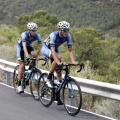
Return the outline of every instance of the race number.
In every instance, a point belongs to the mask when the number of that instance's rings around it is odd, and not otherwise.
[[[44,41],[46,44],[47,45],[51,44],[50,43],[50,39],[49,38]]]

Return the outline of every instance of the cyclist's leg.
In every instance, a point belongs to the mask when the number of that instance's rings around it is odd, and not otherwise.
[[[59,68],[57,67],[57,65],[53,58],[51,59],[51,62],[53,66],[51,67],[50,71],[54,71],[55,70],[56,73],[56,78],[58,79],[54,81],[55,82],[55,84],[60,84],[61,81],[62,80],[62,72],[60,71]],[[57,56],[58,56],[58,58],[61,61],[61,56],[57,53],[58,55]],[[54,66],[54,67],[53,67]]]
[[[56,76],[58,81],[61,82],[62,78],[62,73],[59,69],[58,67],[57,69],[57,65],[55,71],[57,76]],[[62,57],[58,54],[58,57],[61,62]]]
[[[57,64],[55,60],[53,59],[52,54],[50,54],[51,62],[51,66],[50,71],[53,72],[54,72],[56,67],[57,67]],[[58,48],[54,50],[57,51],[55,53],[58,59],[61,61],[60,50]]]
[[[46,58],[50,58],[51,62],[50,73],[49,71],[48,79],[51,80],[52,76],[57,65],[57,64],[54,60],[52,56],[51,51],[45,44],[43,44],[42,49],[42,53]],[[61,105],[63,104],[60,98],[60,93],[57,93],[57,98],[55,99],[59,102],[56,104]],[[56,54],[59,60],[60,59],[61,61],[61,56],[58,54],[60,53],[58,48],[56,51]],[[48,85],[50,85],[49,83]],[[51,82],[51,81],[50,80],[50,82]],[[47,83],[46,82],[46,84],[47,84]],[[52,85],[51,86],[52,88]]]
[[[62,73],[57,71],[56,66],[57,68],[57,63],[56,62],[53,58],[51,54],[50,55],[51,62],[50,73],[54,73],[52,72],[56,71],[57,76],[56,76],[58,81],[61,81],[62,77]],[[62,57],[60,56],[60,52],[58,48],[54,50],[57,52],[55,53],[58,59],[61,61]]]
[[[51,58],[51,64],[53,64],[51,65],[52,66],[50,70],[53,71],[55,70],[57,76],[56,77],[57,77],[57,80],[59,81],[59,84],[61,81],[62,80],[62,72],[59,71],[58,69],[56,69],[57,65],[53,58]],[[61,100],[61,98],[60,98],[60,91],[56,93],[56,101],[57,101],[57,105],[63,105],[63,101]],[[59,53],[56,53],[57,56],[58,58],[61,61],[61,57]],[[53,66],[52,65],[53,65]]]
[[[60,97],[60,91],[56,93],[56,97],[57,105],[63,105],[63,101]]]
[[[59,69],[58,67],[57,69],[57,64],[55,70],[57,76],[56,76],[58,81],[59,81],[58,85],[61,81],[62,79],[62,73]],[[57,105],[63,105],[63,102],[61,98],[60,97],[60,92],[59,90],[56,94],[56,97]],[[60,60],[58,61],[62,61],[62,57],[60,55],[60,50],[58,49],[56,49],[58,59]]]
[[[42,50],[43,51],[41,51],[45,58],[49,59],[50,58],[51,60],[51,50],[44,44],[43,43]],[[52,71],[50,70],[48,77],[47,80],[48,78],[48,80],[46,84],[50,87],[52,87],[52,79],[51,81],[53,74],[54,70]],[[50,65],[50,69],[51,69],[52,65],[51,67]]]
[[[37,58],[37,54],[33,47],[31,46],[27,46],[28,54],[30,54],[32,58]],[[31,63],[29,64],[29,68],[30,70],[33,65],[33,63]]]
[[[23,62],[18,63],[20,64],[18,71],[18,92],[21,92],[19,93],[24,92],[23,88],[22,87],[22,83],[21,79],[22,81],[22,76],[24,69],[25,63]]]
[[[57,64],[55,60],[54,60],[52,56],[51,56],[50,60],[51,58],[51,64],[49,76],[52,76],[50,75],[54,73],[55,70],[56,72],[55,68],[56,70]],[[60,80],[62,79],[61,76],[62,78],[62,74],[60,73],[57,74],[57,79]],[[61,60],[61,57],[57,52],[55,53],[59,60]]]
[[[57,63],[56,62],[53,58],[51,54],[51,59],[50,57],[51,61],[51,66],[50,71],[53,72],[54,72],[56,67],[57,67]],[[57,53],[55,53],[57,57],[61,62],[61,57],[59,53],[55,52]]]
[[[49,59],[50,58],[51,59],[52,58],[51,54],[51,50],[44,44],[43,43],[42,50],[43,51],[41,51],[44,56],[44,57]],[[53,73],[54,71],[55,70],[49,70]],[[49,68],[51,69],[51,67]]]
[[[24,69],[25,63],[21,61],[20,60],[20,64],[18,72],[18,79],[19,83],[18,86],[21,85],[22,73]]]
[[[60,71],[57,67],[57,63],[55,62],[53,58],[52,57],[51,64],[52,62],[52,66],[50,70],[50,71],[54,71],[55,70],[57,76],[56,76],[58,81],[60,82],[62,79],[62,72],[60,72]],[[57,47],[56,51],[56,55],[58,58],[60,62],[62,59],[62,57],[60,55],[60,51]]]
[[[31,55],[33,58],[37,58],[37,55],[36,51],[32,51],[31,54]]]
[[[22,74],[25,66],[24,59],[24,52],[22,47],[18,44],[17,47],[17,54],[18,60],[20,65],[18,71],[18,92],[22,92],[23,90],[21,84]]]

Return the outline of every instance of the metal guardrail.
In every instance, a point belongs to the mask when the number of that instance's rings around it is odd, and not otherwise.
[[[120,85],[111,84],[109,83],[101,82],[93,80],[92,80],[81,78],[70,76],[75,79],[76,79],[79,84],[81,88],[82,92],[94,95],[105,97],[110,99],[119,100],[120,102]],[[19,65],[16,63],[11,62],[1,59],[0,60],[0,69],[4,70],[5,72],[6,70],[6,84],[10,85],[10,74],[14,72],[14,69],[16,65]],[[41,70],[43,72],[47,72],[49,71]]]

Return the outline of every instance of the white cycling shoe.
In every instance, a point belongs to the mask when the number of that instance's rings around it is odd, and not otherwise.
[[[54,84],[58,86],[62,83],[60,82],[56,79],[55,78],[54,83]]]
[[[47,83],[48,87],[52,88],[53,86],[52,85],[52,81],[48,80],[47,79],[46,85]],[[54,80],[54,84],[58,86],[61,84],[58,80]]]
[[[23,86],[18,86],[17,88],[17,92],[20,93],[24,93],[24,91],[22,87]]]
[[[52,83],[52,81],[48,80],[47,79],[46,84],[48,87],[53,88]]]

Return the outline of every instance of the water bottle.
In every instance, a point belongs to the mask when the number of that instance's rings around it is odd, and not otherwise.
[[[31,72],[31,70],[28,70],[26,73],[25,79],[26,78],[28,78]]]

